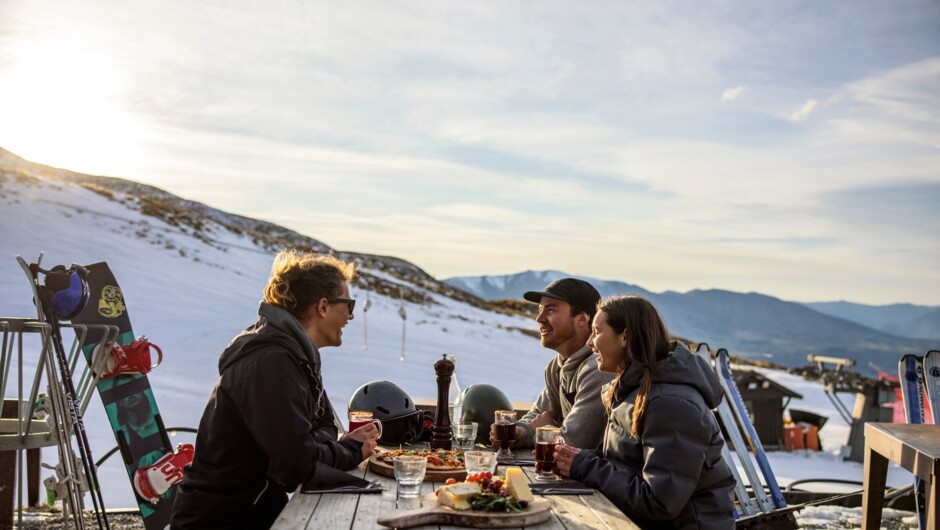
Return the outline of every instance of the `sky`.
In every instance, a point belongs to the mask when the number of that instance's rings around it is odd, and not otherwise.
[[[33,161],[87,173],[126,177],[232,212],[276,222],[341,249],[403,257],[439,278],[548,269],[636,284],[653,291],[714,288],[763,293],[795,301],[847,300],[871,304],[907,302],[940,306],[940,75],[940,3],[935,1],[723,2],[356,2],[349,5],[317,1],[3,0],[0,4],[0,146]]]

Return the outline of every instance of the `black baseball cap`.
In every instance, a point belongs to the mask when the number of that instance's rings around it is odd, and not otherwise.
[[[543,291],[527,291],[523,296],[525,300],[536,303],[540,303],[542,297],[549,297],[565,301],[592,317],[595,313],[597,305],[601,298],[599,292],[588,282],[573,278],[563,278],[550,283]]]

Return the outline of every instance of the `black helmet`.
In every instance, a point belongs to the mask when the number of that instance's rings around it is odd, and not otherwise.
[[[489,441],[490,424],[494,423],[494,413],[498,410],[513,410],[512,404],[506,395],[495,386],[487,384],[473,384],[466,388],[462,397],[461,422],[465,423],[474,422],[479,423],[477,441],[488,445]]]
[[[374,418],[381,420],[383,425],[383,433],[379,440],[381,444],[392,445],[398,445],[416,440],[422,436],[424,428],[423,421],[424,417],[422,411],[417,410],[413,401],[399,386],[387,381],[373,381],[359,387],[353,394],[348,403],[348,411],[364,411],[371,412]]]
[[[69,320],[79,314],[88,301],[89,293],[85,270],[81,267],[74,265],[67,269],[63,265],[58,265],[46,272],[44,286],[51,294],[51,310],[59,320]]]

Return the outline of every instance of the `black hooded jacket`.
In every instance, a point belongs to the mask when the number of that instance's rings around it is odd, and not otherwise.
[[[361,462],[361,443],[348,439],[337,441],[338,429],[334,421],[334,412],[321,382],[318,352],[293,316],[279,308],[262,302],[259,321],[236,337],[221,355],[219,363],[220,377],[211,395],[198,429],[193,463],[187,468],[176,495],[171,528],[269,528],[287,501],[287,494],[312,476],[317,466],[323,464],[345,470],[351,469]]]
[[[571,476],[599,490],[629,517],[644,529],[734,529],[732,490],[735,480],[727,462],[722,458],[723,437],[712,409],[718,406],[722,398],[720,383],[705,361],[692,353],[682,343],[677,343],[667,362],[654,370],[651,388],[638,439],[631,436],[632,414],[643,370],[636,362],[628,366],[620,378],[612,404],[602,449],[598,451],[581,451],[572,462]]]

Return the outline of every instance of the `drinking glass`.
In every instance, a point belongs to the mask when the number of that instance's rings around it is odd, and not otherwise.
[[[453,435],[455,443],[458,449],[465,451],[472,450],[476,439],[478,428],[478,422],[472,422],[453,425]]]
[[[515,439],[516,421],[516,415],[515,411],[507,410],[497,410],[495,413],[495,435],[496,445],[498,449],[497,456],[499,457],[512,458],[512,454],[510,448]]]
[[[420,491],[425,475],[427,463],[427,459],[422,456],[398,456],[393,459],[394,472],[398,485],[398,496],[401,498],[414,498],[420,496]]]
[[[487,472],[495,473],[497,464],[497,458],[496,453],[485,451],[468,451],[464,453],[464,460],[468,475],[481,472]]]
[[[382,434],[382,424],[381,420],[375,419],[374,420],[372,412],[366,411],[348,411],[349,431],[351,432],[356,429],[369,424],[369,423],[373,423],[379,431],[380,438]]]
[[[556,445],[565,443],[563,437],[560,436],[561,428],[554,426],[541,426],[536,429],[535,466],[536,475],[535,479],[538,481],[553,481],[560,480],[554,473],[554,453]]]

